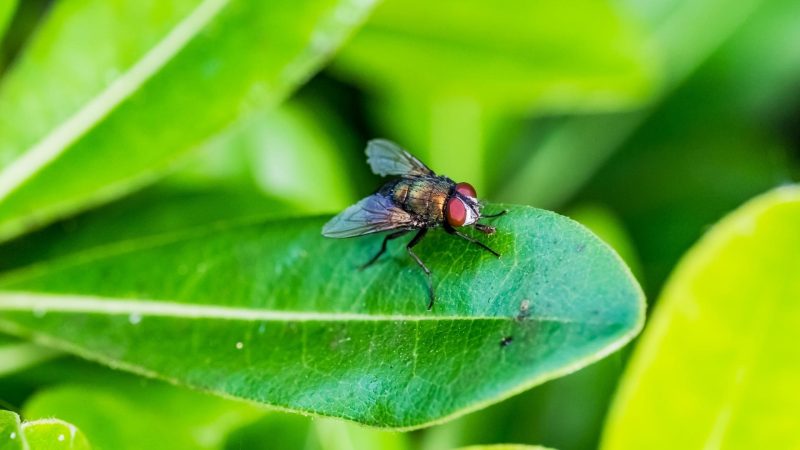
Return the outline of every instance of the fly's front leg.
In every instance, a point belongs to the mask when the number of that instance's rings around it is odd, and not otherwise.
[[[386,251],[387,247],[387,242],[390,240],[395,239],[405,234],[410,230],[401,230],[390,234],[386,236],[382,242],[381,247],[378,253],[374,255],[371,259],[359,267],[359,271],[365,269],[377,261],[380,256]]]
[[[506,210],[503,210],[499,212],[494,214],[488,215],[481,215],[482,218],[494,218],[502,216],[508,213],[510,211]]]
[[[418,232],[407,245],[407,250],[409,254],[423,270],[427,276],[429,295],[430,300],[428,306],[428,310],[431,310],[435,301],[435,294],[432,282],[432,275],[430,270],[412,250],[426,234],[428,230],[427,228],[421,228]]]
[[[445,224],[444,228],[446,232],[460,237],[488,251],[497,257],[501,256],[500,254],[483,243],[473,238],[462,233],[451,226],[447,224]]]

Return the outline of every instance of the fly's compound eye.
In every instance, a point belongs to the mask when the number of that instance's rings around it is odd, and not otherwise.
[[[477,198],[476,192],[474,188],[471,184],[465,182],[461,182],[456,184],[455,191],[462,195],[467,196],[473,198]]]
[[[447,203],[446,212],[446,217],[448,224],[454,227],[460,227],[466,222],[467,214],[466,206],[463,201],[456,197],[452,197]]]

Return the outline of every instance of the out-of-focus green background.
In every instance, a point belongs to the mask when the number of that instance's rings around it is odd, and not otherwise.
[[[385,0],[327,64],[277,109],[254,110],[182,160],[166,178],[130,199],[102,207],[109,211],[131,208],[166,189],[212,187],[219,192],[237,192],[237,211],[258,211],[263,200],[282,205],[276,214],[295,215],[336,212],[374,190],[382,181],[370,173],[362,151],[368,138],[385,137],[400,143],[438,172],[473,184],[482,199],[548,208],[581,221],[612,245],[625,258],[653,305],[680,257],[720,218],[755,195],[798,180],[800,157],[800,4],[795,0],[643,0],[547,2],[441,2]],[[630,352],[627,348],[583,370],[454,421],[403,435],[387,435],[349,425],[284,415],[229,432],[216,416],[179,420],[165,429],[224,434],[229,449],[262,448],[265,439],[286,442],[276,448],[416,448],[430,450],[502,442],[538,444],[561,449],[596,449],[609,405]],[[163,411],[127,393],[116,396],[117,376],[79,361],[62,360],[0,378],[0,405],[15,409],[44,394],[55,404],[81,392],[78,386],[41,393],[61,381],[106,380],[96,398],[85,401],[123,420],[149,422]],[[22,0],[8,20],[8,31],[0,49],[0,76],[12,66],[53,5],[43,0]],[[10,268],[83,245],[79,242],[58,243],[60,227],[69,227],[70,220],[33,233],[24,244],[5,243],[15,260],[0,260],[0,268]],[[183,399],[181,393],[165,392],[180,416],[184,405],[213,403],[216,399]],[[193,107],[204,108],[203,93],[197,92]],[[168,210],[155,214],[169,223]]]

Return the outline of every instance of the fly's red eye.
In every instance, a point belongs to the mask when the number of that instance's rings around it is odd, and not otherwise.
[[[467,213],[465,204],[458,198],[453,197],[447,202],[446,213],[446,218],[449,225],[456,227],[462,226],[466,221]]]
[[[462,195],[467,196],[473,198],[477,198],[476,192],[473,186],[465,182],[460,183],[456,184],[455,190]]]

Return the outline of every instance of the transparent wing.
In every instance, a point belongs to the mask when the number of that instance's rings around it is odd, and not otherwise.
[[[383,139],[376,139],[368,142],[366,150],[367,160],[370,165],[373,172],[381,176],[394,175],[434,175],[434,172],[413,156],[393,142]]]
[[[411,215],[393,204],[391,200],[378,193],[360,200],[357,204],[351,206],[333,218],[323,226],[322,233],[325,237],[340,238],[358,236],[371,233],[407,227],[411,226],[413,222]]]

